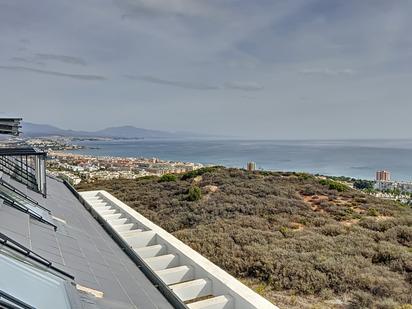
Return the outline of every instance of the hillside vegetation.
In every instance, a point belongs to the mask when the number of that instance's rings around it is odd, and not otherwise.
[[[134,180],[111,180],[79,185],[78,190],[105,189],[168,231],[230,273],[235,276],[280,307],[297,308],[411,308],[412,294],[412,209],[395,202],[381,200],[349,188],[337,181],[321,179],[302,173],[255,172],[217,167],[204,169],[175,177],[151,177]]]

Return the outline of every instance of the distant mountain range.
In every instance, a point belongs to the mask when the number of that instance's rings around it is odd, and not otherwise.
[[[112,127],[96,131],[85,131],[65,130],[54,126],[42,124],[36,124],[28,122],[22,122],[22,128],[23,136],[29,137],[50,136],[82,137],[95,137],[118,138],[125,138],[129,139],[136,138],[174,138],[197,137],[206,137],[206,136],[197,134],[187,133],[175,133],[164,131],[145,129],[132,126],[126,126]]]

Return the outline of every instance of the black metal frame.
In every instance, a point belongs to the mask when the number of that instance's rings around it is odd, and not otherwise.
[[[92,207],[85,201],[70,183],[65,180],[64,179],[64,183],[80,202],[91,214],[111,237],[112,237],[117,244],[128,256],[151,282],[169,302],[174,308],[181,309],[187,309],[189,308],[173,291],[147,264],[124,240],[115,233],[112,227],[94,211]]]
[[[43,151],[40,151],[32,147],[28,147],[25,143],[24,146],[17,146],[4,148],[0,148],[0,155],[3,156],[17,156],[24,155],[22,156],[29,155],[47,155],[47,153]],[[14,143],[10,146],[15,145]]]
[[[28,257],[52,270],[61,274],[73,280],[75,279],[74,276],[54,266],[53,265],[50,261],[29,249],[22,245],[16,241],[10,238],[4,234],[0,232],[0,244],[4,245],[22,254],[23,255]]]
[[[36,309],[36,308],[26,303],[7,293],[1,290],[0,291],[0,306],[4,306],[5,308],[16,309]],[[3,301],[2,298],[7,300],[8,301]]]
[[[39,214],[28,207],[19,203],[18,204],[15,200],[5,193],[0,191],[0,198],[3,199],[5,204],[14,208],[18,209],[18,210],[28,214],[31,217],[45,224],[52,226],[55,231],[57,230],[57,226],[49,221],[45,219]]]
[[[21,197],[27,200],[31,203],[40,208],[48,212],[49,213],[51,213],[51,211],[45,207],[41,205],[35,200],[10,184],[4,180],[0,178],[0,185],[1,185],[5,187],[11,191],[15,193]]]

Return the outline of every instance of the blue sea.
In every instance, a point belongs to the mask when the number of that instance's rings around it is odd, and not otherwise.
[[[345,176],[366,179],[373,179],[376,171],[382,169],[391,171],[393,179],[407,181],[412,181],[412,140],[320,140],[290,141],[268,140],[165,140],[144,139],[140,140],[90,141],[76,142],[87,148],[75,151],[75,153],[100,156],[141,157],[154,157],[166,160],[193,162],[223,165],[229,167],[245,167],[248,161],[255,161],[258,169],[282,171],[299,171],[326,175]]]

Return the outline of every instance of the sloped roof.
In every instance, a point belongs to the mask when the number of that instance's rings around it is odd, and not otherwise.
[[[68,189],[64,184],[56,180],[48,178],[49,193],[47,198],[29,190],[19,183],[2,174],[3,179],[32,198],[51,211],[57,230],[32,218],[27,214],[4,204],[0,201],[0,232],[4,234],[52,262],[54,266],[74,276],[76,283],[88,289],[104,293],[102,298],[91,298],[99,308],[173,308],[164,297],[129,258]]]

